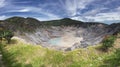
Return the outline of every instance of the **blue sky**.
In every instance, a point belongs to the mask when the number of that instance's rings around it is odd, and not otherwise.
[[[68,17],[69,18],[77,20],[86,21],[102,22],[106,23],[119,22],[120,20],[120,0],[0,0],[0,20],[6,19],[6,18],[14,16],[31,17],[33,17],[39,19],[40,21],[51,20],[59,19]]]

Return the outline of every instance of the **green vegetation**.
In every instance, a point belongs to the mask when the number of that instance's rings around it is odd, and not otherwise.
[[[7,41],[9,45],[9,42],[10,44],[11,39],[13,36],[14,35],[11,31],[7,30],[0,30],[0,38],[1,42],[4,37]]]
[[[105,51],[107,51],[109,48],[114,46],[114,43],[116,39],[116,36],[111,36],[113,35],[106,37],[102,42],[102,49]]]
[[[21,40],[17,41],[13,39],[11,42],[11,45],[7,45],[7,44],[3,42],[3,44],[1,44],[1,48],[3,56],[3,59],[5,63],[6,66],[7,64],[7,67],[98,67],[104,65],[104,61],[108,59],[108,57],[113,55],[115,50],[116,49],[111,49],[111,51],[109,52],[102,52],[96,49],[101,46],[99,46],[86,48],[87,49],[77,49],[73,51],[65,52],[58,51],[54,50],[50,49],[52,50],[46,48],[42,48],[42,47],[38,45],[34,45],[26,44],[19,41]]]
[[[83,24],[83,22],[70,19],[71,18],[63,18],[65,19],[58,20],[46,21],[45,20],[42,24],[46,26],[68,26],[72,25],[75,26],[73,25],[77,26]]]
[[[99,67],[120,67],[120,47],[119,49],[115,49],[117,50],[111,55],[107,57],[106,58],[103,62],[105,63]]]
[[[2,25],[6,26],[4,27],[11,30],[15,32],[16,31],[20,31],[21,33],[24,32],[33,32],[34,30],[35,29],[41,26],[41,25],[40,21],[37,20],[33,18],[27,17],[28,18],[18,17],[13,17],[6,19],[3,21],[4,23],[0,25]]]
[[[120,46],[117,44],[120,42],[120,38],[115,39],[114,44],[115,45],[111,45],[114,47],[112,47],[106,52],[100,51],[99,48],[102,47],[102,44],[99,45],[86,48],[77,49],[73,51],[66,52],[58,51],[51,49],[44,48],[38,45],[33,45],[25,43],[23,43],[20,39],[19,41],[13,38],[9,46],[8,44],[7,46],[6,41],[3,41],[0,45],[0,49],[3,55],[3,60],[6,66],[7,67],[116,67],[120,66]],[[114,39],[110,37],[111,38],[108,38],[112,44],[111,40],[114,40]]]

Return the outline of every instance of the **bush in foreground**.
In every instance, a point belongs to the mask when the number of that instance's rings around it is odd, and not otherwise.
[[[7,41],[9,45],[9,42],[10,44],[11,39],[13,36],[14,35],[11,31],[7,30],[0,30],[0,38],[1,42],[4,37]]]
[[[109,36],[105,38],[102,42],[102,49],[105,51],[107,51],[111,46],[112,48],[116,39],[116,36]]]
[[[120,48],[119,48],[117,49],[116,50],[112,55],[106,57],[106,58],[103,62],[105,63],[99,66],[100,67],[120,67]]]

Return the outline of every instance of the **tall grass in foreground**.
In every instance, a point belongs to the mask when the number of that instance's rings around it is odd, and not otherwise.
[[[116,50],[112,49],[111,50],[111,51],[106,52],[102,52],[96,49],[100,47],[100,46],[85,48],[87,49],[77,49],[73,51],[65,52],[53,50],[52,49],[42,48],[41,46],[37,45],[32,45],[23,43],[19,41],[15,42],[17,43],[9,44],[3,44],[5,43],[0,44],[1,50],[2,50],[3,58],[4,61],[6,66],[9,67],[98,67],[105,66],[107,67],[111,64],[106,63],[103,61],[107,61],[113,54],[114,56],[114,51]],[[111,63],[113,61],[109,62]]]

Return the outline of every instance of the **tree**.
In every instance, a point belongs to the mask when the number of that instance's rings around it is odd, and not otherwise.
[[[11,31],[7,30],[1,30],[0,33],[0,38],[1,42],[4,37],[7,41],[9,45],[9,42],[10,44],[11,39],[14,35]]]

